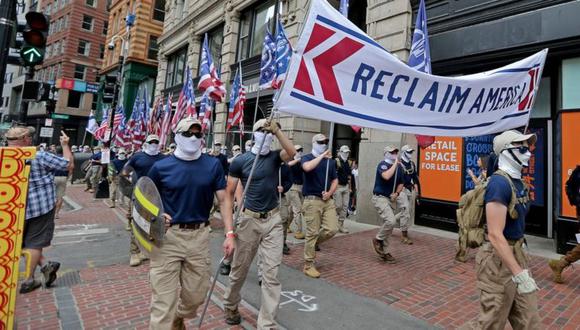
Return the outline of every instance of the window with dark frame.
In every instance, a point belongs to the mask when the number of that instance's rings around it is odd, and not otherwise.
[[[105,48],[104,44],[100,44],[100,50],[99,57],[100,59],[104,59],[105,49]]]
[[[75,65],[74,73],[73,77],[76,79],[83,80],[85,79],[85,74],[86,68],[84,65],[76,64]]]
[[[91,7],[96,8],[97,4],[97,0],[85,0],[86,5]]]
[[[150,35],[149,38],[149,44],[148,49],[147,58],[153,60],[157,60],[158,54],[158,48],[157,37],[155,36]]]
[[[102,32],[104,36],[106,36],[108,32],[108,21],[103,21],[103,32]]]
[[[82,28],[89,31],[92,31],[93,25],[93,17],[87,15],[83,15]]]
[[[207,32],[208,39],[208,43],[212,58],[214,62],[215,67],[218,68],[221,63],[221,54],[223,39],[224,26],[221,25]],[[198,77],[201,69],[201,56],[199,56],[198,71]],[[202,36],[201,42],[199,48],[200,46],[200,55],[203,45],[203,38],[206,36]]]
[[[275,15],[278,8],[277,1],[271,0],[266,2],[266,3],[243,12],[241,16],[240,27],[240,31],[238,41],[238,61],[246,59],[255,56],[259,56],[262,51],[262,44],[268,28],[273,35],[275,35]]]
[[[181,84],[183,81],[187,53],[187,47],[186,47],[172,54],[167,57],[167,68],[165,84],[165,88],[170,88],[177,85]]]
[[[165,0],[155,0],[154,6],[153,9],[153,19],[159,21],[163,22],[164,21],[165,11]]]

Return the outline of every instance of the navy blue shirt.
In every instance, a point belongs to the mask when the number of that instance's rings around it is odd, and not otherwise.
[[[281,165],[280,150],[274,150],[265,155],[259,157],[250,185],[247,190],[244,207],[255,212],[268,212],[278,207],[278,197],[279,169]],[[247,152],[235,158],[231,164],[229,175],[235,178],[241,179],[243,187],[245,187],[255,156],[252,152]]]
[[[221,165],[225,174],[229,172],[229,165],[227,157],[221,153],[216,156],[213,157],[217,158]]]
[[[286,163],[282,163],[281,167],[280,168],[281,174],[280,172],[282,186],[283,188],[283,195],[289,191],[293,183],[292,182],[292,175],[290,169],[290,168]]]
[[[160,153],[154,156],[149,155],[143,152],[138,152],[131,157],[125,166],[131,166],[134,170],[137,175],[137,179],[147,175],[154,163],[166,157],[166,156]]]
[[[213,202],[215,192],[226,188],[225,174],[217,159],[203,153],[196,161],[186,161],[179,159],[172,155],[155,163],[147,174],[154,182],[160,194],[165,212],[171,216],[173,224],[184,223],[199,223],[208,221]]]
[[[337,173],[338,181],[339,185],[347,185],[350,177],[352,175],[352,171],[348,162],[349,161],[343,161],[342,159],[338,158],[337,159]]]
[[[111,163],[114,170],[114,174],[117,175],[119,174],[125,165],[128,161],[127,159],[121,160],[117,158],[114,158]]]
[[[484,199],[486,203],[497,202],[508,207],[512,196],[512,190],[507,178],[496,174],[489,178]],[[524,237],[525,223],[525,218],[529,210],[529,204],[516,203],[515,209],[518,213],[518,219],[512,219],[509,214],[509,208],[506,217],[506,223],[503,233],[506,239],[513,240],[517,240]],[[521,180],[511,179],[516,189],[516,195],[518,198],[526,196],[527,192],[525,186]]]
[[[304,179],[302,191],[304,196],[313,196],[322,197],[322,192],[329,189],[333,180],[337,179],[336,162],[332,159],[323,158],[320,162],[317,167],[309,172],[304,171]],[[301,165],[316,158],[315,156],[311,154],[304,155],[301,159]],[[328,163],[328,182],[327,189],[325,189],[327,167]]]
[[[304,172],[302,168],[302,164],[298,161],[295,165],[291,166],[290,165],[292,183],[298,185],[302,185],[303,183],[303,174]]]
[[[100,151],[92,155],[91,160],[100,162],[102,157],[102,151],[101,153]]]
[[[403,177],[401,167],[396,172],[396,185],[394,184],[395,176],[394,174],[389,180],[385,180],[382,176],[382,173],[388,170],[392,167],[392,164],[389,164],[383,160],[378,164],[376,172],[375,183],[373,191],[373,194],[388,197],[396,190],[396,186],[403,183]]]

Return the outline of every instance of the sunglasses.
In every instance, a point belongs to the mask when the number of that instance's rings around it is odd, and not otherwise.
[[[303,149],[298,149],[295,151],[299,152],[303,152]]]
[[[327,139],[320,141],[316,141],[316,143],[322,145],[327,144],[329,143],[329,139]]]
[[[197,132],[185,131],[180,133],[181,135],[188,138],[194,136],[199,139],[203,137],[203,133],[201,132]]]
[[[529,151],[529,146],[522,146],[524,145],[520,146],[510,148],[508,148],[512,150],[516,149],[521,153],[523,154]]]
[[[157,140],[152,140],[147,143],[151,144],[159,144],[159,141]]]

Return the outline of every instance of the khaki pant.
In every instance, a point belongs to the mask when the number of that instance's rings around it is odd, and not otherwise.
[[[117,192],[119,189],[119,176],[117,175],[113,176],[112,176],[110,180],[110,189],[109,187],[110,197],[111,202],[114,206],[116,204],[117,196],[118,196]]]
[[[85,177],[86,185],[88,189],[96,189],[101,175],[102,170],[102,166],[100,165],[92,165],[87,172],[87,173]]]
[[[333,196],[334,201],[336,206],[336,210],[338,217],[339,228],[342,228],[345,220],[346,220],[349,203],[350,194],[349,190],[348,185],[339,185],[336,190]]]
[[[540,329],[540,324],[537,303],[537,292],[526,294],[518,294],[516,284],[511,280],[512,275],[490,243],[484,243],[477,253],[476,258],[477,287],[480,294],[480,302],[481,310],[478,320],[470,323],[467,327],[473,329],[504,329],[507,320],[509,321],[513,329]],[[524,270],[528,268],[528,258],[522,248],[522,240],[511,247],[518,263]]]
[[[140,249],[138,245],[132,229],[130,231],[130,255],[138,254],[140,253]],[[131,223],[133,219],[132,215],[133,201],[130,197],[128,205],[127,214],[126,216],[128,221],[128,225],[131,226]]]
[[[268,329],[277,327],[275,320],[281,293],[281,287],[278,277],[278,272],[282,259],[283,235],[283,226],[279,212],[275,213],[266,219],[256,219],[245,214],[241,216],[236,229],[236,247],[231,266],[231,271],[229,276],[230,284],[224,295],[224,307],[231,309],[237,309],[241,299],[240,291],[246,279],[251,264],[259,248],[262,274],[261,305],[257,322],[257,329]]]
[[[395,217],[396,220],[399,220],[400,224],[400,229],[403,231],[408,231],[411,219],[414,218],[414,204],[415,196],[414,192],[406,188],[404,188],[399,195],[396,202],[397,206],[397,213]]]
[[[302,206],[303,202],[302,189],[302,185],[298,185],[294,184],[291,188],[286,194],[288,200],[290,205],[290,210],[292,213],[292,219],[296,226],[296,232],[303,232]]]
[[[374,206],[377,210],[379,216],[383,223],[378,232],[375,238],[383,241],[383,252],[387,254],[387,250],[389,243],[389,239],[392,234],[394,226],[396,221],[395,216],[393,212],[393,204],[389,198],[383,196],[377,195],[372,196],[372,202]]]
[[[203,304],[210,285],[210,272],[209,227],[204,227],[197,230],[185,229],[180,229],[176,227],[170,227],[167,231],[161,248],[153,247],[150,258],[150,284],[152,291],[151,306],[150,329],[171,329],[172,322],[175,317],[194,318],[198,307]]]
[[[292,222],[292,214],[290,208],[290,204],[287,197],[283,195],[281,199],[280,206],[280,215],[283,226],[284,232],[283,231],[284,242],[286,242],[288,228],[289,228]]]
[[[324,201],[320,199],[309,199],[305,198],[303,205],[303,217],[306,227],[304,254],[305,263],[313,263],[315,259],[315,245],[323,242],[333,237],[338,232],[338,220],[336,212],[336,207],[333,200],[331,199]]]

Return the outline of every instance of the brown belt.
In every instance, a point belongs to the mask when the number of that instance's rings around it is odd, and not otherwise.
[[[322,198],[318,196],[310,195],[306,196],[304,196],[304,199],[307,200],[322,200]]]
[[[253,218],[260,219],[266,219],[278,213],[279,213],[279,208],[277,207],[274,209],[269,211],[263,212],[256,212],[248,209],[244,209],[243,212],[246,215]]]
[[[209,226],[210,222],[208,221],[204,221],[206,222],[196,223],[185,223],[187,224],[179,223],[169,225],[172,227],[177,227],[181,229],[184,229],[195,230]]]

